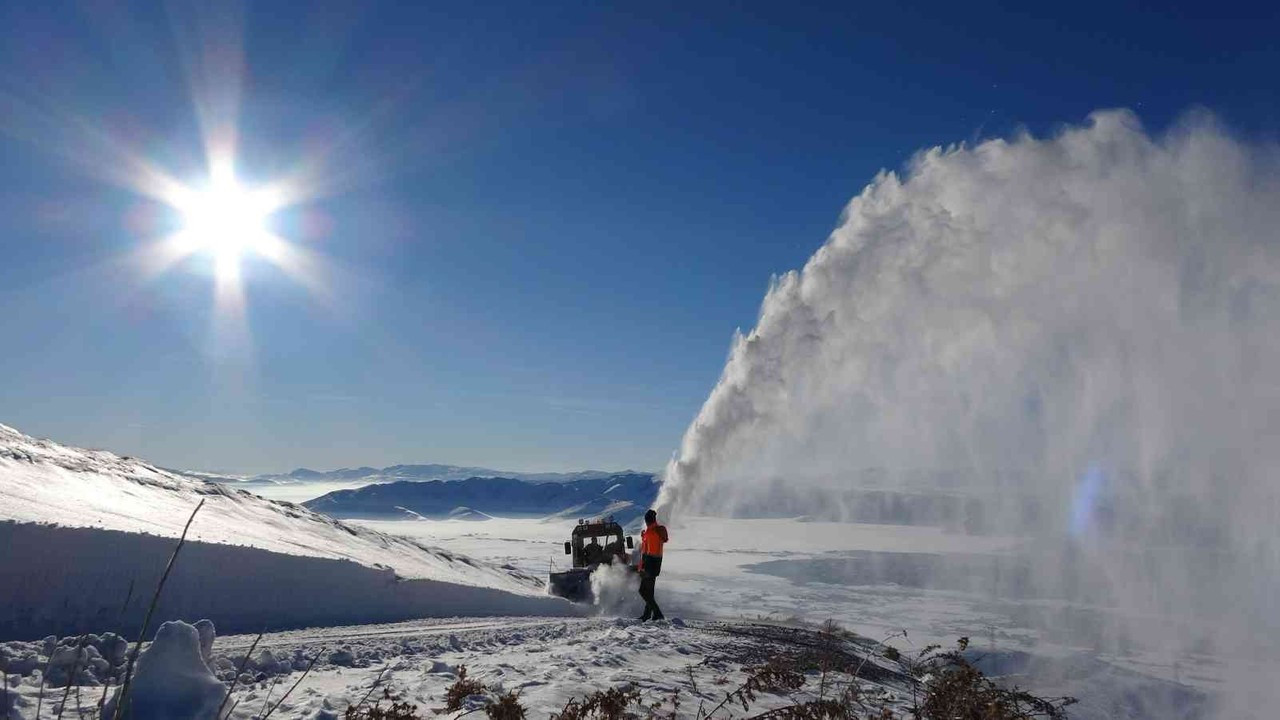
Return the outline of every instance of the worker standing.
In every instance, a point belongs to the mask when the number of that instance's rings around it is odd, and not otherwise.
[[[660,573],[664,546],[669,537],[666,527],[657,523],[656,511],[649,509],[644,516],[646,527],[641,531],[640,555],[636,565],[641,577],[639,593],[646,603],[643,615],[639,618],[642,622],[650,620],[663,620],[664,616],[654,597],[656,579]]]

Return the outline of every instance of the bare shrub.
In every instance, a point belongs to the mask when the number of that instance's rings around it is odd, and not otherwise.
[[[956,650],[941,653],[936,645],[925,648],[910,666],[913,675],[921,679],[924,685],[923,702],[913,702],[912,716],[920,720],[1033,720],[1038,717],[1053,720],[1066,720],[1065,708],[1078,701],[1072,697],[1042,698],[1015,687],[1008,689],[1000,687],[970,662],[963,654],[970,642],[965,636],[958,641]]]
[[[627,717],[627,708],[640,705],[640,691],[636,688],[627,686],[595,692],[587,696],[581,701],[571,698],[560,713],[552,713],[550,720],[622,720]]]

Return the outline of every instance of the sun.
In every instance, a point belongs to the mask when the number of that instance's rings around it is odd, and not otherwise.
[[[187,190],[176,204],[182,218],[180,241],[189,253],[201,253],[213,257],[216,278],[225,281],[238,279],[242,261],[247,254],[265,254],[274,237],[268,226],[269,217],[279,207],[268,190],[243,186],[230,170],[212,173],[208,184],[203,188]]]

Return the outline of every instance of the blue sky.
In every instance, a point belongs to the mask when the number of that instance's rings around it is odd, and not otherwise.
[[[57,440],[138,455],[166,465],[245,472],[435,461],[515,469],[661,468],[718,376],[735,327],[750,328],[771,275],[801,266],[834,227],[843,204],[882,168],[897,168],[919,148],[1080,122],[1096,108],[1129,107],[1156,131],[1202,105],[1244,135],[1275,139],[1280,115],[1276,9],[1204,5],[1197,10],[1070,4],[1048,14],[967,4],[689,5],[318,3],[255,3],[238,22],[182,4],[0,6],[0,312],[0,421]],[[228,345],[218,331],[209,258],[194,255],[154,278],[143,272],[139,252],[180,222],[173,209],[132,189],[122,156],[140,157],[184,183],[199,184],[207,173],[193,97],[227,80],[183,71],[202,47],[242,60],[236,163],[242,181],[264,183],[299,171],[326,191],[272,216],[277,234],[324,259],[320,294],[263,259],[246,258],[242,271],[249,344]]]

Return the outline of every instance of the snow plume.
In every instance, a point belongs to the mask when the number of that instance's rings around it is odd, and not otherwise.
[[[953,496],[955,523],[976,531],[1029,534],[1052,561],[1030,579],[1034,591],[1198,618],[1240,617],[1239,630],[1260,622],[1247,644],[1280,656],[1280,631],[1264,600],[1280,592],[1280,331],[1280,156],[1274,146],[1247,144],[1226,134],[1206,115],[1193,116],[1162,136],[1152,138],[1128,112],[1107,111],[1045,140],[1026,135],[922,152],[902,175],[882,173],[848,205],[840,226],[802,269],[774,280],[751,333],[736,336],[726,367],[667,469],[658,506],[672,515],[816,514],[839,519],[858,517],[868,490]],[[1200,627],[1204,638],[1181,632],[1179,640],[1193,644],[1228,628]]]
[[[590,574],[590,580],[594,604],[597,612],[602,615],[626,617],[633,616],[643,604],[638,595],[639,577],[628,565],[617,563],[607,565],[602,563]]]

